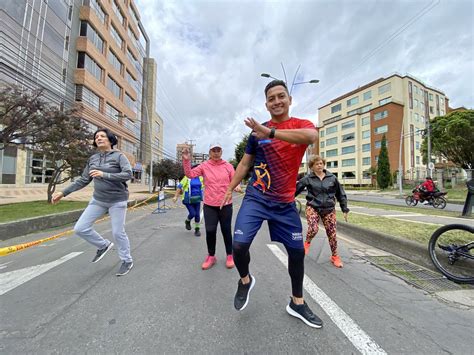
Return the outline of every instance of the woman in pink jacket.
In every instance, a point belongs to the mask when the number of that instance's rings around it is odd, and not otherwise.
[[[235,172],[233,166],[222,158],[222,146],[218,143],[210,144],[209,153],[210,159],[191,170],[190,154],[187,149],[183,150],[182,156],[184,172],[187,177],[192,179],[199,176],[203,177],[205,186],[204,195],[204,214],[208,254],[202,265],[202,269],[206,270],[210,268],[215,264],[217,260],[215,256],[217,226],[219,222],[224,241],[227,256],[226,263],[226,267],[230,269],[234,267],[234,263],[232,253],[232,234],[231,230],[232,212],[232,201],[220,208],[223,199],[229,184]]]

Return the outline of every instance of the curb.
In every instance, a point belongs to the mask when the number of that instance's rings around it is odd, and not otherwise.
[[[4,241],[13,238],[26,235],[32,233],[62,226],[75,222],[80,216],[85,209],[79,209],[81,210],[76,210],[55,214],[30,218],[12,222],[0,223],[0,241]],[[132,206],[145,200],[144,198],[139,200],[128,200],[128,207]]]

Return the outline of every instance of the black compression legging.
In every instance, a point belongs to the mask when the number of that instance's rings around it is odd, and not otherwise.
[[[232,233],[231,229],[232,213],[232,204],[224,206],[220,210],[220,207],[210,206],[205,204],[203,209],[204,213],[207,246],[209,255],[215,256],[217,227],[218,223],[220,223],[221,230],[223,237],[227,256],[228,255],[232,255]]]
[[[299,298],[303,297],[304,260],[304,249],[298,249],[290,248],[285,246],[288,254],[288,271],[291,279],[292,289],[292,295]],[[241,278],[249,275],[250,252],[249,252],[250,244],[247,243],[233,242],[233,250],[234,262]]]

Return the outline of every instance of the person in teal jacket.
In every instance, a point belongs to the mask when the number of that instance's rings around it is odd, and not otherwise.
[[[185,176],[181,180],[177,187],[177,190],[174,198],[173,199],[175,203],[177,200],[177,198],[181,193],[182,197],[182,202],[186,207],[188,211],[188,216],[185,221],[185,225],[187,230],[192,230],[191,222],[194,218],[194,224],[195,230],[194,234],[197,238],[201,235],[200,230],[200,214],[201,202],[203,199],[203,195],[204,185],[202,176],[191,179]]]

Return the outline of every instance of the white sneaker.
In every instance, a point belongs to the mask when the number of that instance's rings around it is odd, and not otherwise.
[[[429,202],[425,200],[425,201],[422,202],[423,205],[428,205],[429,203]]]

